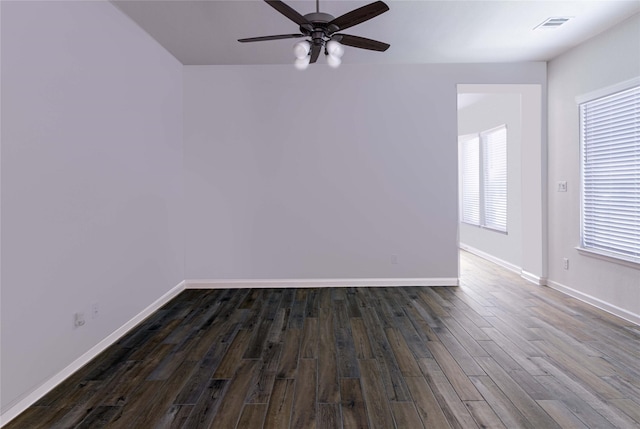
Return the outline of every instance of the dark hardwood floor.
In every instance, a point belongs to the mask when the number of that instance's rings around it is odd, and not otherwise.
[[[517,276],[469,254],[462,253],[462,287],[430,287],[218,290],[187,290],[11,422],[6,428],[379,428],[629,428],[640,427],[640,327],[544,287],[533,286]]]

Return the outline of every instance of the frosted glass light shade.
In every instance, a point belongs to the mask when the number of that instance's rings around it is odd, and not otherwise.
[[[341,63],[341,58],[338,57],[331,54],[327,55],[327,62],[330,67],[335,68],[339,67]]]
[[[293,51],[296,58],[301,59],[305,58],[309,54],[310,50],[310,44],[308,41],[304,40],[299,42],[294,45]]]
[[[302,58],[297,58],[294,62],[294,66],[299,70],[304,70],[309,66],[310,62],[310,56],[306,55],[308,56],[306,56]]]
[[[344,53],[344,49],[342,45],[338,42],[334,40],[330,40],[326,45],[328,54],[338,58],[342,57]]]

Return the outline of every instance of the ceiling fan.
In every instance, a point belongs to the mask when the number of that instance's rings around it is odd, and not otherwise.
[[[297,68],[304,69],[311,63],[316,62],[323,48],[329,65],[333,67],[339,66],[344,52],[343,45],[364,49],[383,52],[390,48],[389,44],[378,41],[357,36],[340,33],[338,32],[371,19],[389,10],[388,6],[382,1],[377,1],[351,11],[336,18],[329,14],[319,12],[319,0],[316,0],[316,11],[303,16],[295,10],[280,0],[264,0],[271,6],[283,15],[298,25],[300,33],[247,38],[239,39],[239,42],[252,42],[296,38],[307,38],[303,41],[294,44],[294,53],[297,57],[295,64]]]

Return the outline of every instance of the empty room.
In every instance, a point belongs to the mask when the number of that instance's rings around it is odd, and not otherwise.
[[[13,428],[626,428],[640,428],[640,0],[549,1],[417,0],[136,0],[0,1],[0,427]]]

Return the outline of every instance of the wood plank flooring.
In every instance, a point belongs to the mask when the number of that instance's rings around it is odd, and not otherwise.
[[[7,425],[6,428],[296,428],[381,428],[640,428],[640,327],[544,287],[533,286],[517,276],[467,253],[461,254],[462,287],[427,287],[299,289],[187,290]]]

